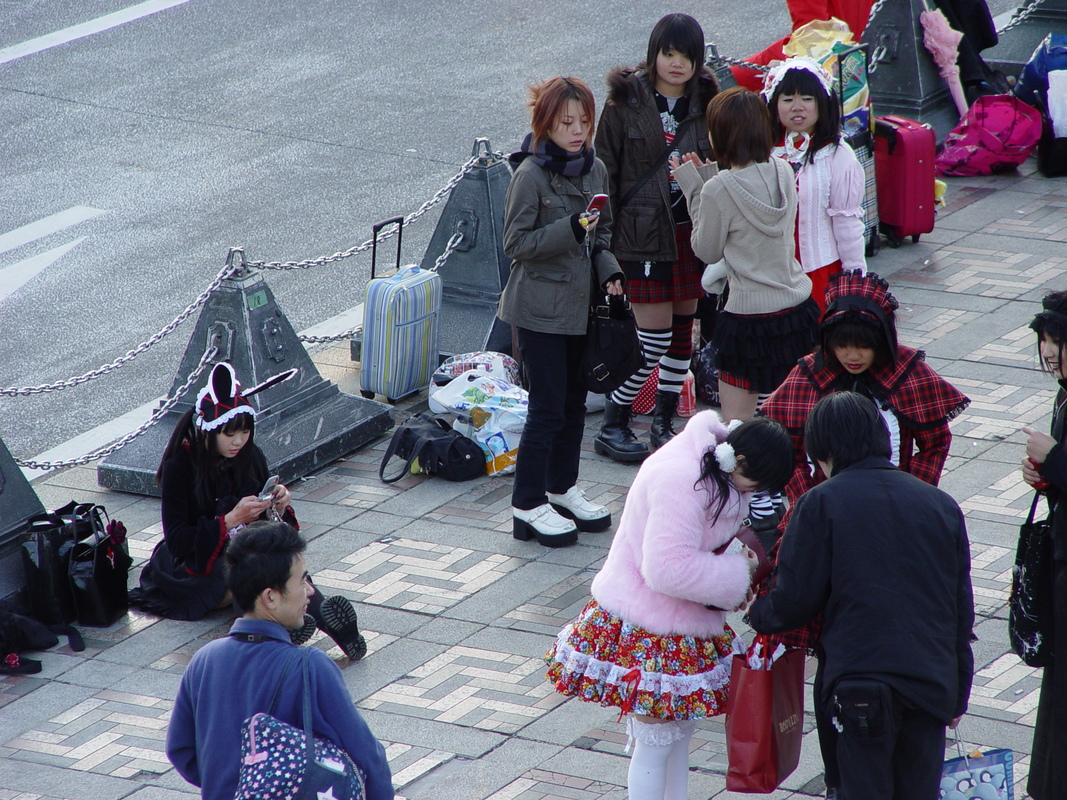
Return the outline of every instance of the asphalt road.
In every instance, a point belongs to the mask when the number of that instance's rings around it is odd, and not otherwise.
[[[230,246],[243,246],[251,259],[300,260],[344,250],[367,238],[373,221],[414,210],[451,177],[469,156],[474,137],[488,136],[496,150],[514,150],[526,129],[524,85],[560,73],[585,77],[602,101],[607,68],[640,60],[652,25],[669,7],[649,0],[576,4],[547,0],[389,2],[350,0],[153,0],[156,12],[76,39],[84,25],[124,10],[148,10],[131,0],[0,1],[0,387],[38,385],[78,375],[123,355],[173,319],[215,277]],[[188,321],[162,342],[111,375],[57,393],[0,399],[0,436],[16,456],[28,458],[167,392],[193,326]],[[370,259],[362,254],[339,264],[267,276],[293,327],[299,331],[361,302]],[[674,2],[668,9],[692,13],[724,55],[744,56],[789,30],[783,0],[752,0],[742,3]],[[405,262],[420,259],[437,218],[432,212],[406,233]],[[63,43],[24,55],[14,47],[53,34]],[[1012,8],[1000,1],[993,13]]]

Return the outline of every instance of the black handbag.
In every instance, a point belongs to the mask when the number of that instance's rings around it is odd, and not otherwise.
[[[608,394],[619,387],[644,364],[644,357],[633,312],[625,295],[605,295],[604,301],[591,306],[585,342],[581,360],[581,378],[587,390],[599,394]]]
[[[65,506],[54,511],[36,515],[30,519],[27,531],[20,539],[21,558],[25,577],[30,616],[47,625],[66,624],[76,619],[76,610],[68,576],[70,557],[76,540],[92,534],[92,505],[80,505],[72,501]]]
[[[1011,649],[1030,667],[1044,667],[1053,664],[1053,547],[1050,518],[1036,523],[1034,517],[1041,494],[1036,494],[1027,519],[1020,529],[1009,604],[1009,637]]]
[[[132,560],[127,550],[125,525],[116,520],[109,520],[105,526],[100,516],[107,517],[103,507],[94,506],[93,531],[89,536],[75,543],[71,552],[69,568],[69,579],[79,624],[91,627],[107,627],[128,611],[127,580]]]
[[[258,713],[243,722],[241,755],[238,784],[234,800],[261,800],[265,798],[290,798],[294,800],[363,800],[365,796],[365,777],[346,752],[329,740],[313,735],[309,673],[310,649],[292,655],[282,671],[267,713]],[[303,698],[302,703],[303,728],[293,726],[273,716],[280,689],[292,663],[298,659],[302,661]]]
[[[427,474],[439,476],[450,481],[465,481],[486,474],[486,456],[478,444],[450,427],[446,421],[425,412],[421,412],[413,415],[396,429],[380,464],[379,477],[385,483],[396,482],[409,472],[416,460],[420,469]],[[395,455],[404,460],[404,468],[387,478],[385,473],[388,463]]]

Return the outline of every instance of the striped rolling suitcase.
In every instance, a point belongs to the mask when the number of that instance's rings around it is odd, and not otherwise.
[[[366,293],[361,360],[361,389],[364,396],[383,395],[391,402],[428,386],[432,375],[439,363],[439,315],[442,299],[442,280],[435,271],[423,270],[416,264],[400,267],[400,251],[403,217],[397,217],[373,225],[372,272]],[[384,226],[398,224],[397,271],[392,276],[376,278],[374,273],[378,233]]]

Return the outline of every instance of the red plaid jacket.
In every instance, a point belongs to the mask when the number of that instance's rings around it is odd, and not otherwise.
[[[887,403],[900,424],[900,468],[934,486],[938,484],[951,444],[949,422],[966,408],[970,400],[937,374],[925,361],[925,352],[899,345],[896,364],[869,370],[869,376],[875,385],[875,392]],[[796,460],[793,474],[785,490],[791,507],[801,495],[825,479],[820,470],[812,474],[804,446],[803,431],[807,416],[818,400],[834,391],[834,384],[844,373],[844,369],[827,366],[817,354],[804,357],[762,407],[761,413],[782,423],[793,439]],[[805,627],[773,637],[788,646],[812,649],[817,645],[821,616]],[[774,585],[774,573],[761,588],[760,595],[766,594]],[[785,532],[789,517],[788,512],[778,529]],[[777,559],[777,544],[770,555],[772,561]]]

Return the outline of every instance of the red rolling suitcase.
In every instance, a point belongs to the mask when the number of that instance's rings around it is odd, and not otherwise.
[[[899,247],[904,237],[911,236],[913,241],[918,241],[920,234],[931,232],[934,228],[935,134],[930,126],[895,115],[877,117],[875,124],[875,153],[879,216],[881,229],[891,247]]]

